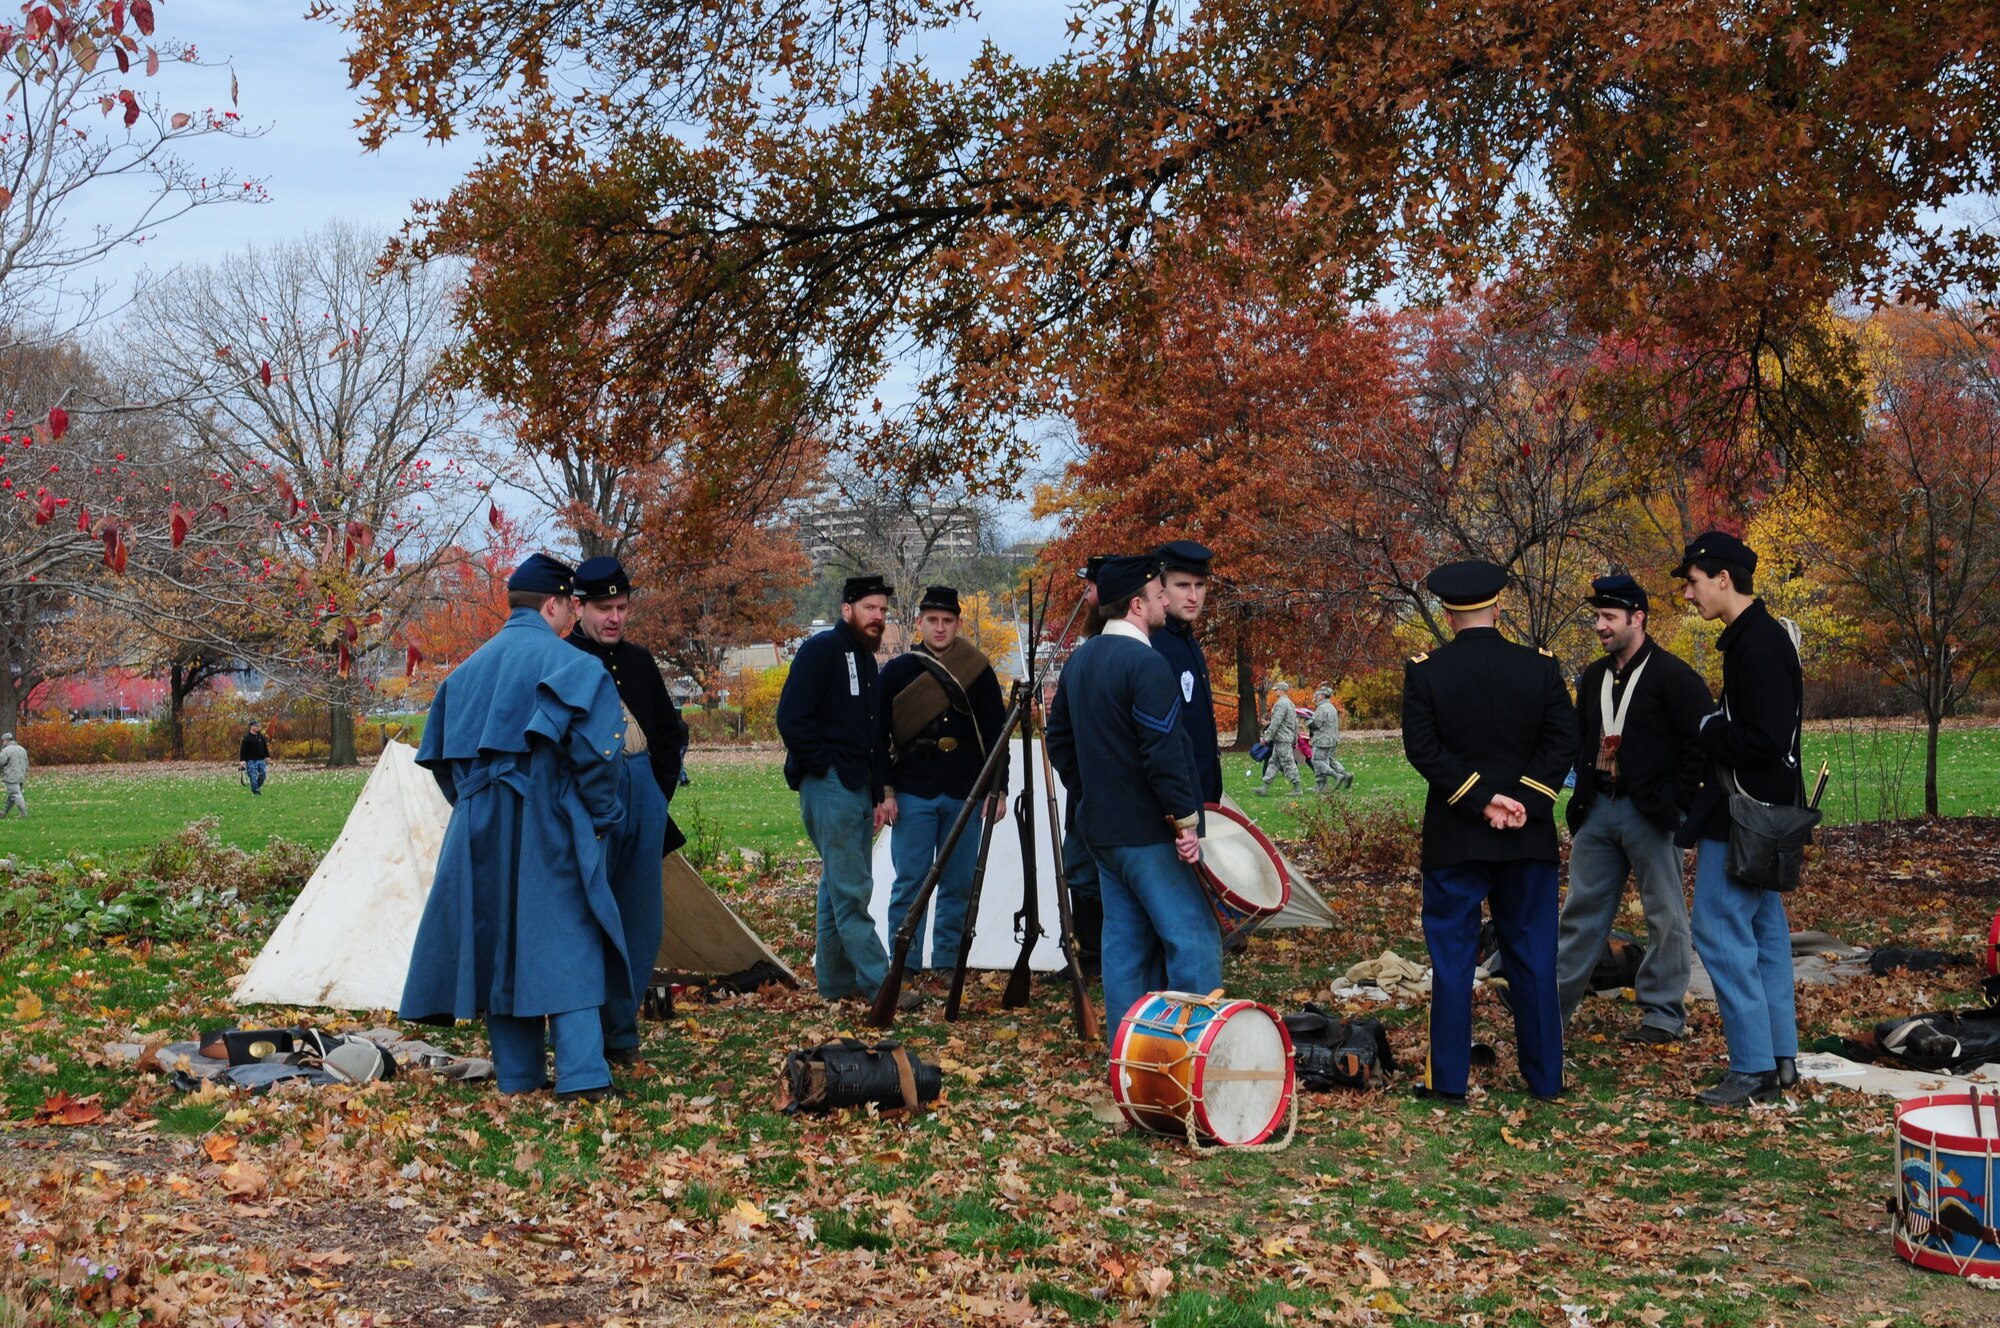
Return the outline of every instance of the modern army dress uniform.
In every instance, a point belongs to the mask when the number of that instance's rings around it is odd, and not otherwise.
[[[569,644],[601,662],[612,678],[625,718],[619,793],[627,809],[625,818],[609,837],[607,876],[622,919],[629,994],[606,1002],[603,1013],[606,1052],[614,1059],[628,1059],[639,1047],[638,1009],[649,983],[664,929],[662,859],[686,842],[667,810],[679,778],[686,729],[652,654],[626,639],[606,645],[591,639],[579,626],[566,638]],[[631,594],[630,579],[618,559],[601,555],[578,566],[575,583],[577,597],[586,602]]]
[[[879,741],[879,672],[873,651],[844,620],[809,638],[797,651],[783,686],[775,720],[787,750],[784,772],[788,786],[800,793],[802,819],[823,863],[816,905],[816,985],[824,1000],[873,996],[887,977],[888,958],[869,911],[873,885],[871,853],[873,807],[884,799],[888,756]],[[892,592],[879,576],[849,578],[843,590],[844,603]]]
[[[1183,702],[1179,719],[1191,742],[1199,790],[1205,802],[1220,804],[1224,789],[1210,673],[1203,652],[1191,626],[1170,614],[1161,630],[1151,633],[1151,646],[1166,659],[1173,673]],[[1177,540],[1161,545],[1156,551],[1165,572],[1182,571],[1207,579],[1211,574],[1213,551],[1193,540]]]
[[[416,758],[432,773],[452,808],[433,885],[427,898],[398,1012],[404,1020],[437,1023],[486,1017],[501,1092],[529,1092],[544,1085],[546,1040],[553,1040],[558,1093],[581,1092],[609,1085],[599,1007],[628,993],[623,927],[606,875],[608,842],[625,815],[619,796],[625,732],[615,686],[602,665],[567,645],[538,612],[517,607],[499,632],[458,666],[437,689]],[[568,596],[572,589],[570,568],[535,554],[509,577],[509,589]]]
[[[1549,653],[1508,641],[1492,626],[1460,629],[1451,642],[1412,657],[1405,670],[1403,727],[1406,756],[1428,783],[1422,831],[1422,922],[1434,970],[1425,1089],[1451,1100],[1462,1101],[1469,1078],[1472,993],[1483,901],[1488,901],[1508,980],[1522,1074],[1532,1094],[1546,1099],[1562,1092],[1562,1033],[1557,987],[1558,837],[1552,811],[1577,747],[1574,711],[1557,662]],[[1437,568],[1426,583],[1449,610],[1472,611],[1494,604],[1506,580],[1502,570],[1484,562],[1461,562]],[[1485,820],[1484,809],[1495,794],[1510,796],[1527,808],[1526,826],[1497,830]]]
[[[891,831],[891,850],[896,873],[888,909],[888,932],[897,934],[993,746],[1005,743],[1006,706],[995,671],[985,655],[962,636],[938,653],[922,641],[881,668],[881,741],[890,753],[888,785],[896,800],[896,820]],[[924,967],[928,932],[930,968],[955,968],[976,866],[980,826],[973,821],[962,834],[933,891],[935,928],[920,920],[912,937],[911,963]],[[928,587],[918,609],[961,613],[954,587]],[[1003,757],[994,785],[1004,802],[1008,770]]]
[[[1178,858],[1174,841],[1179,827],[1199,827],[1202,805],[1189,736],[1179,719],[1181,692],[1165,660],[1151,647],[1146,633],[1122,620],[1114,620],[1076,651],[1063,670],[1047,725],[1048,754],[1067,788],[1078,791],[1074,814],[1099,872],[1103,900],[1102,977],[1108,1019],[1115,1025],[1143,996],[1162,989],[1207,994],[1221,986],[1220,926],[1192,866]],[[1158,569],[1150,559],[1110,558],[1100,568],[1100,602],[1112,604],[1139,591]]]

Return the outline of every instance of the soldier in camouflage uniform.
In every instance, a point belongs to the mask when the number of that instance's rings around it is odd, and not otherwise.
[[[1267,723],[1259,740],[1270,745],[1271,750],[1265,766],[1263,783],[1255,792],[1260,795],[1267,795],[1271,784],[1280,772],[1288,779],[1294,794],[1302,794],[1303,788],[1297,762],[1296,744],[1300,725],[1297,708],[1289,696],[1289,683],[1281,680],[1272,683],[1275,696]]]
[[[1331,780],[1336,782],[1336,787],[1343,790],[1352,787],[1354,777],[1336,758],[1340,724],[1339,715],[1333,701],[1333,688],[1323,684],[1315,693],[1316,706],[1307,723],[1307,731],[1312,750],[1311,766],[1316,778],[1315,790],[1325,793]]]

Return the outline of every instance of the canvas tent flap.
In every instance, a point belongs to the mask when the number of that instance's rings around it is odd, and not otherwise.
[[[1013,919],[1022,902],[1022,859],[1018,834],[1011,814],[1014,802],[1024,788],[1021,744],[1016,738],[1010,758],[1008,815],[994,830],[969,968],[994,970],[1011,969],[1021,947],[1013,932]],[[1057,937],[1058,917],[1054,883],[1059,869],[1059,847],[1051,848],[1039,743],[1037,739],[1029,749],[1036,771],[1035,844],[1041,919],[1045,934],[1032,951],[1031,966],[1040,972],[1060,969],[1064,962]],[[1296,865],[1284,859],[1292,885],[1291,898],[1285,909],[1262,925],[1266,927],[1323,927],[1332,925],[1334,917],[1315,887],[1301,875]],[[871,913],[886,947],[893,941],[888,932],[888,903],[896,874],[890,850],[893,827],[879,835],[874,844]],[[909,964],[951,968],[956,956],[911,954]],[[1059,779],[1055,781],[1059,808],[1065,794]],[[1224,804],[1254,820],[1231,799]],[[976,834],[976,824],[967,826],[966,834]]]
[[[762,959],[776,965],[798,986],[798,977],[709,887],[678,850],[667,857],[663,865],[665,922],[655,967],[709,975],[725,975],[744,971]]]
[[[341,833],[233,993],[235,1005],[272,1004],[360,1009],[393,1009],[400,1000],[418,926],[451,810],[431,774],[415,763],[415,748],[391,741],[369,777]]]
[[[1280,850],[1279,855],[1291,884],[1290,898],[1285,908],[1262,924],[1259,930],[1274,928],[1329,927],[1334,926],[1335,918],[1318,889],[1300,870],[1292,860]],[[1225,793],[1221,804],[1255,822],[1255,818],[1232,797]]]
[[[239,979],[231,999],[237,1005],[269,1004],[391,1011],[399,1004],[425,901],[435,872],[451,810],[431,774],[416,764],[414,747],[391,741],[372,772],[341,833],[245,975]],[[764,959],[792,971],[722,902],[678,852],[663,864],[666,924],[657,965],[692,973],[721,975],[739,972]]]

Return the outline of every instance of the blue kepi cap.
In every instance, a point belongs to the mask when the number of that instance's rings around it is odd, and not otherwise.
[[[572,595],[575,573],[569,566],[544,554],[537,553],[531,555],[516,568],[507,580],[507,590],[541,594]]]

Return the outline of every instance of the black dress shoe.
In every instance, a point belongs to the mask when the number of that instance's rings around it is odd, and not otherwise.
[[[1456,1111],[1463,1111],[1468,1107],[1466,1095],[1446,1093],[1419,1085],[1413,1090],[1413,1096],[1431,1106],[1437,1106]]]
[[[581,1101],[594,1103],[608,1100],[625,1099],[628,1095],[625,1091],[610,1085],[605,1085],[591,1088],[557,1091],[555,1097],[558,1102],[568,1102]]]
[[[1777,1083],[1780,1088],[1789,1088],[1799,1081],[1796,1058],[1790,1057],[1776,1058],[1776,1075]]]
[[[1728,1107],[1769,1100],[1780,1094],[1777,1071],[1773,1070],[1759,1073],[1728,1071],[1717,1084],[1697,1094],[1695,1100],[1700,1104],[1711,1107]]]
[[[1646,1045],[1658,1045],[1671,1043],[1679,1040],[1680,1035],[1662,1027],[1641,1023],[1620,1032],[1619,1036],[1622,1041]]]
[[[642,1063],[642,1050],[637,1047],[625,1048],[605,1049],[604,1059],[611,1065],[632,1066]]]

